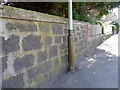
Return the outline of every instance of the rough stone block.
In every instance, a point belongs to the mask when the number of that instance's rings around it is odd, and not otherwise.
[[[17,29],[21,31],[22,32],[35,31],[37,31],[37,25],[36,27],[35,23],[31,22],[27,23],[29,22],[25,23],[27,22],[13,22],[15,23],[11,22],[9,22],[6,24],[6,28],[11,31],[13,30],[17,30]]]
[[[26,51],[38,49],[40,49],[41,45],[42,46],[40,41],[41,39],[41,37],[37,36],[30,35],[24,38],[22,43],[23,45],[23,49]]]
[[[33,61],[34,57],[32,54],[28,54],[28,55],[23,56],[23,58],[19,58],[19,57],[16,58],[14,64],[15,71],[25,68],[27,68],[33,65]]]
[[[60,64],[59,60],[58,59],[54,59],[56,60],[53,60],[53,65],[54,69],[58,68]]]
[[[43,73],[43,75],[46,81],[46,83],[49,82],[50,76],[50,72],[47,72]]]
[[[50,59],[58,55],[58,46],[54,45],[50,47],[49,50],[49,59]]]
[[[61,37],[63,38],[63,42],[67,42],[68,37],[66,36]]]
[[[60,49],[62,50],[68,48],[66,43],[64,43],[60,45]]]
[[[67,54],[68,52],[68,48],[64,49],[64,54]]]
[[[58,35],[63,34],[63,26],[60,24],[53,24],[52,26],[52,30],[55,35]]]
[[[66,27],[64,30],[64,34],[67,35],[68,35],[68,29]]]
[[[39,65],[39,66],[34,67],[30,69],[27,71],[28,77],[30,79],[35,78],[37,75],[42,74],[43,70],[43,65]]]
[[[55,44],[57,44],[61,43],[61,36],[55,36]]]
[[[12,52],[19,50],[19,44],[18,46],[19,41],[19,37],[14,35],[10,36],[11,37],[7,40],[4,40],[4,38],[2,38],[2,49],[3,53],[7,53]]]
[[[76,30],[80,30],[80,27],[78,26],[77,25]]]
[[[49,72],[52,68],[52,61],[48,61],[44,63],[43,74],[45,72]]]
[[[83,39],[81,38],[83,37],[79,36],[79,40]]]
[[[85,29],[84,28],[84,26],[80,26],[81,30]]]
[[[80,36],[81,34],[81,32],[78,32],[77,35]]]
[[[74,37],[74,42],[78,42],[78,37]]]
[[[43,75],[44,74],[40,74],[36,76],[31,80],[29,82],[31,88],[43,88],[40,86],[44,84],[46,79]]]
[[[5,88],[23,88],[24,87],[23,74],[19,74],[19,75],[9,78],[9,79],[2,82],[2,87]]]
[[[51,45],[52,43],[52,37],[46,37],[45,42],[46,45]]]
[[[2,72],[4,72],[7,67],[7,56],[3,57],[2,58]]]
[[[65,56],[61,56],[61,65],[65,66],[66,65],[68,64],[68,55],[63,55]]]
[[[80,50],[76,48],[75,51],[75,53],[78,53],[79,51]]]
[[[46,32],[47,30],[47,32],[50,31],[50,23],[48,23],[44,22],[46,23],[41,24],[43,23],[39,23],[39,29],[42,31]]]
[[[80,46],[83,46],[84,45],[84,41],[82,39],[80,42]]]
[[[73,26],[73,31],[77,30],[76,29],[76,26]]]
[[[38,61],[39,63],[43,61],[47,60],[48,56],[48,55],[47,51],[42,51],[38,53]]]

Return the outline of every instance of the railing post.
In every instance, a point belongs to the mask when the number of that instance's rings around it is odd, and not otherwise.
[[[3,8],[1,4],[0,5],[0,34],[2,34],[2,30],[3,30],[2,25],[3,21],[2,23],[2,17],[1,19],[2,15],[2,10]],[[0,90],[2,90],[2,60],[0,58]],[[2,53],[2,38],[0,38],[0,53]]]
[[[69,0],[68,5],[68,19],[69,23],[67,24],[69,24],[68,35],[68,68],[70,72],[74,72],[74,45],[72,33],[71,31],[73,30],[73,26],[72,13],[72,0]]]

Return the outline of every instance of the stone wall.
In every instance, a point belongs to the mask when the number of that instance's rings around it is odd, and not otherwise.
[[[84,55],[85,53],[86,52],[96,47],[102,43],[104,39],[104,37],[101,33],[103,32],[101,32],[102,28],[101,27],[97,25],[98,26],[92,25],[90,25],[90,32],[88,30],[88,25],[90,24],[87,24],[83,25],[74,25],[74,29],[75,28],[73,32],[74,38],[74,51],[75,55],[74,53],[75,59],[75,64],[79,63],[81,61],[79,60],[80,56]],[[90,33],[90,35],[89,40],[88,37],[88,33]]]
[[[53,81],[60,76],[65,72],[67,72],[68,68],[68,36],[67,19],[59,17],[31,11],[16,8],[5,6],[4,5],[1,9],[2,15],[0,15],[0,23],[2,27],[2,30],[0,30],[1,34],[0,33],[2,40],[2,53],[0,53],[0,57],[2,61],[2,76],[3,82],[2,84],[3,88],[21,88],[26,87],[24,88],[33,87],[47,87],[48,83]],[[88,36],[88,30],[87,26],[90,24],[88,23],[78,21],[74,21],[74,31],[73,29],[74,40],[75,54],[75,58],[79,55],[83,54],[86,51],[99,45],[103,40],[103,36],[100,34],[96,34],[91,36],[89,41],[87,38]]]

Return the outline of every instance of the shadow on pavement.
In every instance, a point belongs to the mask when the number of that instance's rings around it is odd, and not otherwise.
[[[65,74],[56,81],[53,83],[51,87],[54,88],[117,88],[118,86],[118,57],[115,55],[111,54],[111,53],[106,51],[102,49],[97,48],[91,51],[92,52],[87,52],[86,54],[81,57],[79,57],[79,64],[77,64],[75,68],[75,72],[73,73],[68,72],[68,73]]]

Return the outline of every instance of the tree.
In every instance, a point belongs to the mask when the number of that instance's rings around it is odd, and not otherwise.
[[[96,21],[100,19],[103,15],[107,15],[110,11],[112,9],[119,6],[120,4],[120,2],[73,2],[73,19],[82,21],[89,22],[92,24],[96,24]],[[44,13],[46,13],[59,16],[64,17],[66,17],[67,19],[68,15],[68,2],[12,2],[14,7],[24,8],[25,9],[32,10]]]
[[[86,21],[91,23],[96,24],[96,21],[100,19],[103,15],[107,15],[110,11],[112,9],[119,6],[120,4],[120,2],[83,2],[77,3],[79,2],[74,2],[73,5],[73,9],[74,19],[81,20],[82,21]]]

